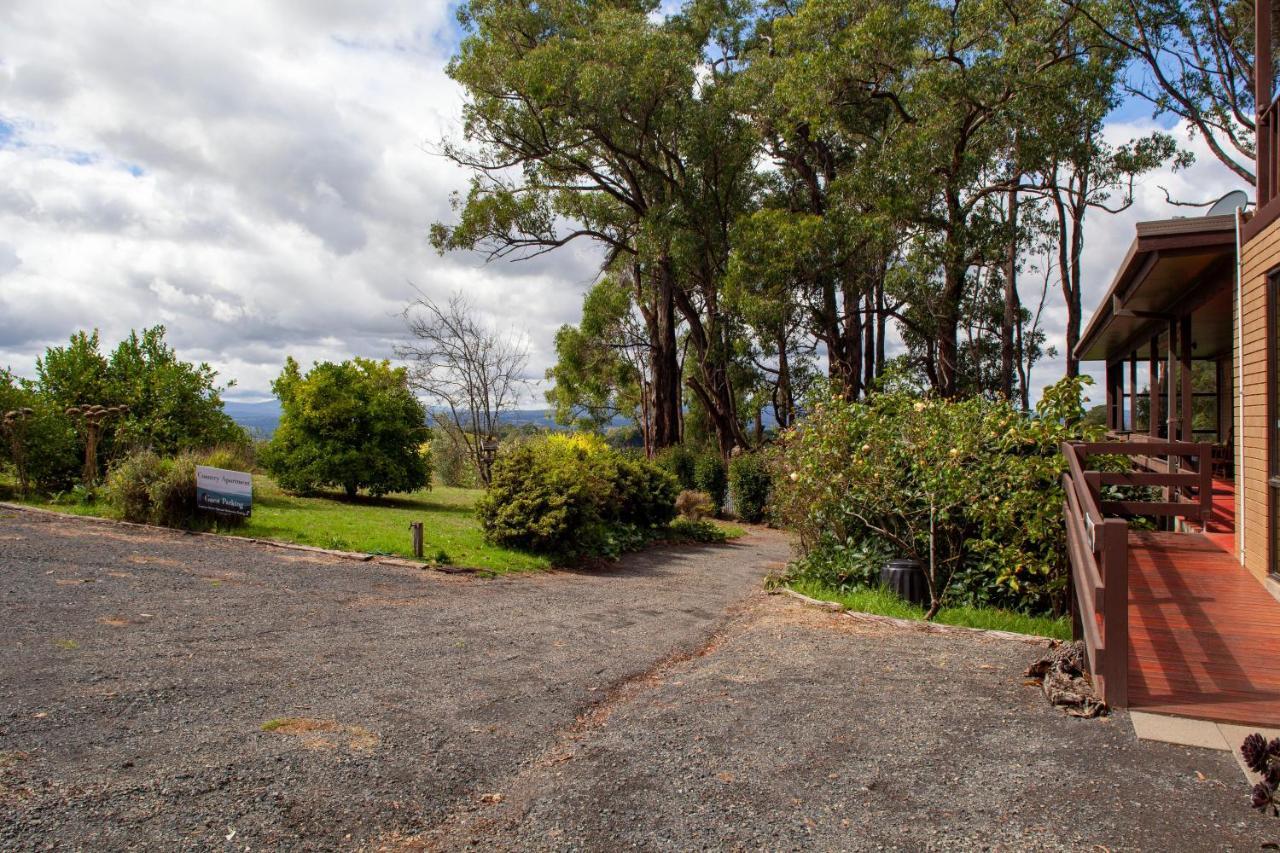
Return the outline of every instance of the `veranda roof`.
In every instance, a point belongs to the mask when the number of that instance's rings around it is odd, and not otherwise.
[[[1236,236],[1234,214],[1216,216],[1157,220],[1137,223],[1134,239],[1105,297],[1095,310],[1077,346],[1076,355],[1082,361],[1111,361],[1136,354],[1148,356],[1151,338],[1166,330],[1169,320],[1190,314],[1192,319],[1193,358],[1212,358],[1229,352],[1232,344],[1231,326]]]

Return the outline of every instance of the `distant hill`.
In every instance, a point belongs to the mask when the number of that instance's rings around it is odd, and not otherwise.
[[[223,405],[227,414],[236,422],[257,436],[270,437],[278,426],[280,418],[280,405],[275,399],[257,402],[227,401]],[[529,425],[549,429],[564,429],[544,410],[533,409],[508,412],[502,416],[502,422],[516,427]],[[630,424],[630,419],[615,418],[611,426],[624,426]]]
[[[269,437],[277,428],[280,418],[280,408],[278,400],[272,399],[265,401],[256,402],[224,401],[224,410],[234,421],[256,436]]]

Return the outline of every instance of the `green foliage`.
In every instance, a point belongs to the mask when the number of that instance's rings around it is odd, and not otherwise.
[[[441,485],[459,488],[472,488],[478,485],[478,478],[474,461],[465,443],[462,435],[454,425],[446,420],[441,420],[433,430],[430,446],[430,454],[435,477]]]
[[[613,277],[604,277],[594,285],[584,298],[581,321],[578,326],[563,325],[555,335],[556,364],[546,372],[546,378],[554,383],[545,396],[558,423],[598,430],[619,415],[637,417],[641,412],[643,392],[640,367],[646,342],[633,314],[632,298],[627,283]]]
[[[927,567],[935,610],[944,602],[997,607],[1031,613],[1061,612],[1067,577],[1060,477],[1065,465],[1058,448],[1063,440],[1087,436],[1078,425],[1081,388],[1088,378],[1066,379],[1046,391],[1034,417],[1023,415],[1005,402],[975,398],[953,401],[922,397],[900,382],[858,404],[829,396],[812,400],[809,419],[783,436],[773,503],[784,520],[798,531],[805,555],[796,568],[837,586],[871,579],[865,553],[915,558]]]
[[[666,538],[671,541],[705,543],[722,543],[728,540],[730,534],[719,526],[705,519],[694,519],[682,517],[672,521],[668,528]]]
[[[272,387],[282,406],[281,423],[262,453],[262,463],[284,489],[302,494],[326,487],[342,488],[351,498],[362,488],[377,496],[390,492],[410,492],[429,485],[428,457],[421,450],[428,433],[423,409],[409,388],[406,369],[391,367],[389,363],[358,358],[340,363],[317,363],[305,376],[291,357]]]
[[[192,530],[203,530],[216,526],[227,528],[243,525],[245,519],[235,516],[215,515],[198,510],[196,506],[196,465],[236,468],[243,460],[238,449],[223,448],[203,453],[184,451],[172,457],[163,457],[149,449],[136,451],[124,457],[110,469],[102,494],[113,516],[127,521]]]
[[[997,630],[1067,640],[1072,637],[1069,617],[1036,616],[988,607],[959,606],[941,608],[932,620],[938,623],[989,630]],[[887,588],[874,586],[841,589],[812,578],[802,578],[786,584],[792,589],[811,598],[839,603],[847,610],[905,619],[921,620],[925,617],[925,609],[907,602]]]
[[[25,460],[25,466],[31,484],[36,490],[46,493],[62,492],[70,489],[78,481],[82,466],[81,445],[74,426],[59,407],[40,394],[36,383],[21,380],[6,370],[0,370],[0,413],[30,407],[32,414],[14,426],[15,434],[0,433],[0,460],[14,466],[14,438]]]
[[[698,458],[698,454],[689,446],[682,444],[664,448],[655,455],[655,463],[674,477],[682,490],[698,490],[695,473]]]
[[[707,494],[710,498],[717,513],[723,508],[728,487],[728,479],[727,470],[723,460],[718,453],[713,451],[700,454],[694,464],[693,479],[695,488]]]
[[[597,437],[578,434],[541,437],[506,447],[494,464],[490,487],[477,505],[477,513],[490,542],[568,558],[587,556],[610,556],[639,545],[674,518],[677,484],[672,476],[647,461],[626,457],[609,448]]]
[[[51,347],[37,362],[38,394],[59,410],[75,405],[129,406],[129,413],[110,425],[101,450],[105,458],[130,448],[149,448],[164,455],[221,444],[248,444],[247,434],[224,412],[221,395],[225,388],[217,384],[217,373],[208,364],[183,362],[165,340],[166,327],[156,326],[139,332],[133,331],[107,357],[101,353],[98,333],[77,332],[64,347]]]
[[[765,521],[772,484],[772,474],[768,463],[761,452],[739,454],[731,459],[728,474],[729,491],[736,516],[743,521],[750,523],[759,523]]]
[[[163,456],[214,445],[249,447],[248,435],[224,412],[217,375],[208,365],[182,362],[164,340],[165,328],[159,325],[139,333],[134,331],[107,356],[102,353],[99,333],[76,332],[65,346],[51,347],[36,361],[36,381],[20,380],[8,371],[0,371],[0,410],[26,405],[34,414],[23,426],[21,439],[29,475],[36,488],[47,493],[66,491],[79,479],[83,463],[83,437],[77,433],[76,424],[64,413],[69,406],[128,406],[127,414],[107,421],[97,453],[103,464],[133,449],[148,448]],[[14,454],[7,436],[0,450],[0,459],[8,459]]]

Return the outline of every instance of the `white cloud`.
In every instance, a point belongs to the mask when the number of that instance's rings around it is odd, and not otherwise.
[[[1195,154],[1195,165],[1175,173],[1170,166],[1156,170],[1142,177],[1136,186],[1134,204],[1122,213],[1112,214],[1099,210],[1091,210],[1085,220],[1085,244],[1082,265],[1084,328],[1105,294],[1136,233],[1136,222],[1180,216],[1201,216],[1205,210],[1170,205],[1161,187],[1176,201],[1197,202],[1213,200],[1233,189],[1250,189],[1215,158],[1201,137],[1190,137],[1184,125],[1169,129],[1150,119],[1108,123],[1104,130],[1104,138],[1114,146],[1162,129],[1172,133],[1181,146]],[[1065,352],[1066,311],[1056,276],[1051,282],[1043,320],[1050,344],[1061,354]],[[1061,378],[1066,360],[1061,356],[1036,366],[1032,374],[1033,400],[1037,399],[1042,388]],[[1103,366],[1099,363],[1085,363],[1081,370],[1095,378],[1091,396],[1094,402],[1102,402]],[[1030,281],[1025,281],[1020,289],[1024,303],[1039,295],[1037,278],[1034,294]]]
[[[99,327],[107,341],[160,321],[183,357],[210,361],[246,395],[264,393],[288,353],[302,360],[389,356],[403,329],[398,310],[414,295],[410,282],[437,298],[461,287],[497,325],[529,333],[536,376],[551,363],[554,329],[575,319],[599,259],[588,246],[527,264],[484,264],[473,254],[436,255],[425,239],[431,221],[449,218],[448,194],[464,188],[467,175],[423,146],[457,134],[462,94],[443,72],[457,34],[447,3],[392,0],[372,5],[341,2],[109,3],[16,1],[0,9],[0,229],[0,362],[30,375],[36,354],[78,328]]]
[[[39,351],[79,328],[99,327],[110,342],[132,329],[163,321],[182,355],[209,361],[247,395],[265,393],[287,353],[303,360],[389,355],[403,328],[397,312],[414,294],[410,282],[437,298],[459,287],[498,325],[527,333],[534,349],[531,372],[538,377],[551,362],[554,328],[575,319],[600,255],[585,243],[527,263],[486,265],[472,253],[438,257],[425,241],[430,222],[451,217],[448,194],[465,186],[466,174],[422,146],[458,133],[463,95],[443,71],[458,34],[444,0],[387,0],[372,5],[329,0],[134,3],[10,0],[0,8],[0,305],[0,363],[29,374]],[[1143,179],[1135,206],[1121,215],[1091,214],[1086,227],[1085,310],[1099,301],[1140,220],[1194,212],[1165,205],[1159,184],[1180,197],[1206,199],[1240,185],[1196,139],[1197,165],[1183,174],[1161,171]],[[1051,341],[1062,350],[1063,311],[1055,284],[1045,318]],[[1136,121],[1109,125],[1107,138],[1119,142],[1151,131],[1155,123]],[[1062,374],[1061,359],[1035,369],[1035,391]]]

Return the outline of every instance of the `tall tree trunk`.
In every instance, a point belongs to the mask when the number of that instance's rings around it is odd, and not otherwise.
[[[779,427],[785,429],[791,425],[791,414],[793,403],[792,388],[788,353],[787,348],[788,343],[785,325],[780,325],[777,338],[778,358],[778,379],[775,400],[775,419]]]
[[[1004,299],[1001,329],[1001,391],[1007,400],[1013,400],[1015,361],[1015,326],[1019,321],[1020,309],[1017,282],[1018,234],[1018,217],[1019,195],[1017,189],[1010,189],[1007,198],[1007,226],[1009,230],[1004,280]],[[1016,176],[1015,181],[1020,180],[1020,176]]]
[[[656,263],[653,270],[654,302],[654,316],[650,362],[652,401],[649,409],[652,422],[651,450],[655,451],[680,443],[680,413],[682,402],[681,381],[676,330],[678,320],[675,309],[675,282],[670,260],[665,258]]]
[[[957,269],[955,264],[948,264],[944,274],[944,285],[940,301],[934,312],[936,326],[935,339],[935,373],[934,380],[935,390],[945,397],[955,397],[959,395],[958,358],[958,330],[960,319],[960,304],[963,293],[965,270],[961,268]]]
[[[863,361],[863,386],[864,394],[870,390],[876,377],[876,361],[877,339],[875,319],[874,288],[866,296],[864,300],[865,305],[863,331],[864,344]]]
[[[884,374],[886,357],[885,338],[887,326],[887,318],[883,275],[877,282],[875,292],[876,324],[875,375],[878,377]]]

